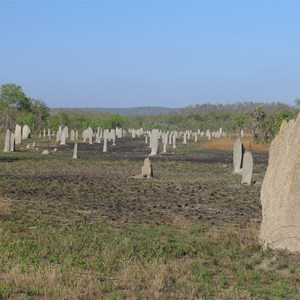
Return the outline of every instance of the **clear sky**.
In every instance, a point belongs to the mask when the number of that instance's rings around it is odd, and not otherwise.
[[[195,104],[208,103],[231,103],[239,101],[268,102],[282,102],[293,105],[295,99],[300,97],[300,1],[278,1],[274,0],[248,1],[244,0],[236,1],[189,1],[145,0],[135,1],[6,1],[0,0],[0,84],[13,83],[20,85],[28,96],[45,101],[49,107],[118,107],[151,106],[182,107]]]

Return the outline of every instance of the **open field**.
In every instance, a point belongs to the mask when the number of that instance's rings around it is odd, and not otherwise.
[[[39,151],[21,149],[13,153],[0,153],[0,299],[299,299],[300,285],[300,255],[279,251],[262,250],[258,243],[258,231],[261,221],[260,190],[267,165],[268,153],[251,145],[254,161],[254,186],[240,185],[240,175],[233,175],[231,140],[209,143],[202,141],[195,143],[190,141],[187,146],[178,142],[178,148],[152,158],[155,178],[146,180],[132,178],[140,173],[143,160],[150,151],[143,138],[124,138],[116,140],[117,146],[109,145],[107,153],[103,153],[101,144],[90,145],[78,143],[78,160],[72,160],[73,144],[58,147],[58,151],[47,157],[41,157],[41,149],[52,149],[58,146],[53,141],[50,145],[46,139],[35,139]]]

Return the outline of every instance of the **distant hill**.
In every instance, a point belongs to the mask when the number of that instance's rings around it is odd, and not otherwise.
[[[157,107],[131,107],[127,108],[53,108],[50,110],[52,114],[55,114],[60,111],[61,113],[62,111],[73,114],[80,113],[91,115],[92,114],[94,115],[111,113],[112,114],[118,114],[124,116],[141,116],[160,115],[167,114],[172,112],[176,112],[178,110],[177,108]]]
[[[244,102],[239,102],[231,104],[212,104],[208,103],[192,105],[184,108],[179,109],[174,113],[179,115],[202,114],[212,114],[219,113],[238,114],[236,113],[244,114],[251,113],[256,107],[261,106],[265,112],[272,114],[276,112],[292,111],[294,108],[286,104],[278,102],[274,103]]]
[[[50,114],[56,114],[59,112],[65,112],[72,115],[77,114],[82,114],[92,119],[96,119],[101,118],[109,114],[118,114],[124,116],[146,116],[169,115],[177,115],[182,116],[202,114],[202,115],[223,113],[232,114],[246,114],[252,112],[257,106],[261,106],[266,113],[272,114],[276,112],[291,111],[295,108],[283,103],[278,102],[274,103],[266,103],[244,102],[236,102],[238,103],[226,104],[212,104],[208,103],[192,105],[187,107],[181,108],[153,107],[140,107],[118,108],[50,108]]]
[[[140,116],[159,115],[168,114],[168,113],[177,111],[178,109],[173,108],[161,107],[130,107],[128,108],[93,108],[93,110],[111,113],[113,114],[117,114],[125,116]]]

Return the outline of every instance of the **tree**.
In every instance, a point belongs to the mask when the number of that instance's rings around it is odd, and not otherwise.
[[[32,103],[32,112],[34,115],[35,116],[34,129],[40,132],[42,131],[42,126],[45,125],[47,119],[49,115],[49,110],[46,104],[41,100],[39,100],[31,99]]]
[[[82,114],[77,114],[75,115],[70,115],[69,118],[69,124],[72,129],[77,130],[82,130],[86,129],[89,125],[90,123],[90,119],[86,116]]]
[[[65,126],[69,126],[69,115],[65,112],[58,112],[58,117],[60,121],[60,124],[58,125]]]
[[[60,124],[60,120],[58,116],[56,115],[50,115],[47,119],[47,124],[50,129],[53,130],[57,131],[59,128]]]
[[[254,140],[256,143],[261,142],[268,142],[273,136],[273,126],[274,122],[271,117],[269,117],[260,105],[253,110],[250,115],[250,119],[252,130]]]
[[[247,121],[247,116],[243,114],[236,114],[233,118],[233,119],[239,130],[243,129],[243,128],[245,125]]]
[[[16,117],[17,112],[30,112],[32,104],[30,99],[26,96],[21,87],[15,84],[12,83],[8,84],[2,84],[0,92],[0,108],[2,112],[3,116],[3,121],[5,128],[11,128]]]
[[[26,124],[27,125],[33,130],[35,125],[36,116],[32,113],[28,113],[20,112],[16,115],[15,122],[15,123],[20,125],[22,126]]]
[[[107,116],[102,120],[103,127],[107,129],[112,129],[118,127],[122,127],[123,122],[123,118],[119,115],[115,114]]]
[[[279,113],[275,114],[274,121],[274,134],[277,135],[279,133],[281,125],[283,122],[284,121],[289,121],[295,117],[294,115],[286,111],[286,112]]]

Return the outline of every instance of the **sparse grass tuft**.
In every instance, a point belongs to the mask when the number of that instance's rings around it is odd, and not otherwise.
[[[161,299],[167,297],[186,298],[218,298],[221,294],[224,299],[238,299],[238,291],[252,297],[275,297],[283,299],[296,293],[296,282],[273,270],[260,269],[259,265],[265,254],[253,236],[254,228],[239,229],[233,228],[211,229],[196,225],[186,226],[183,230],[173,225],[153,227],[141,226],[127,226],[113,228],[108,225],[90,224],[82,220],[68,225],[61,223],[54,227],[41,223],[34,229],[22,234],[18,237],[12,232],[1,238],[1,298],[8,298],[21,293],[28,296],[38,296],[48,298],[83,298],[87,299],[100,298],[132,299],[141,297],[148,299]]]
[[[11,206],[12,201],[9,199],[8,199],[1,197],[0,200],[0,218],[3,219],[7,219],[11,214],[12,207]]]
[[[258,231],[261,213],[259,206],[259,186],[244,187],[240,185],[240,178],[233,176],[227,165],[233,160],[230,151],[202,150],[201,143],[185,147],[181,146],[169,155],[152,158],[155,172],[154,180],[132,180],[132,175],[139,171],[147,150],[142,139],[133,142],[117,141],[118,147],[110,149],[110,153],[102,154],[99,145],[78,145],[81,158],[76,161],[72,160],[72,146],[60,147],[56,153],[46,158],[37,153],[20,149],[15,153],[6,153],[1,156],[0,202],[0,299],[231,299],[297,299],[299,292],[300,261],[299,256],[262,249],[258,242]],[[56,147],[55,143],[41,142],[37,145],[41,148]],[[264,152],[258,159],[267,157]]]

